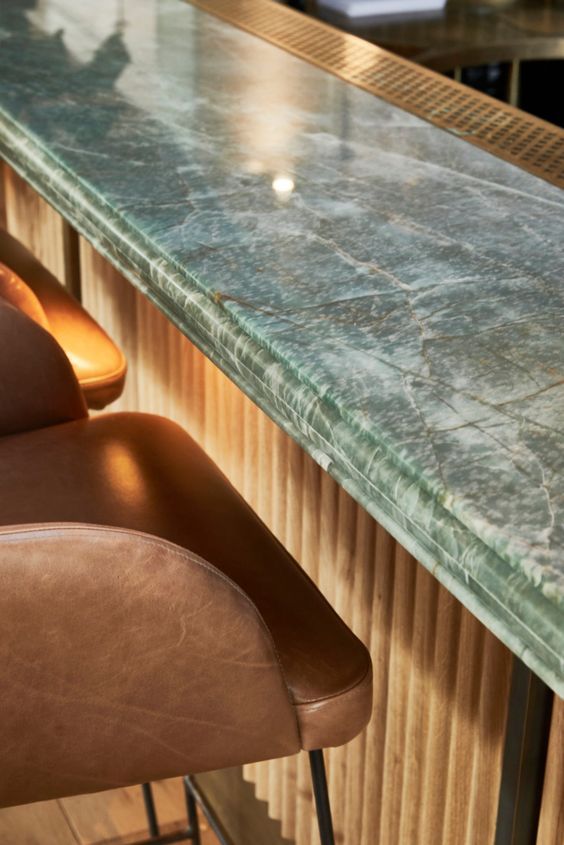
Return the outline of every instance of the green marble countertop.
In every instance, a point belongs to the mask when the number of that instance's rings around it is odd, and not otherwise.
[[[179,0],[100,0],[96,4],[64,0],[2,0],[0,7],[0,153],[12,165],[389,530],[475,614],[562,697],[564,690],[564,198],[560,190]]]

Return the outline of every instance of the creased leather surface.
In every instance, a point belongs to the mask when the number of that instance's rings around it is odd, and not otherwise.
[[[136,529],[170,540],[210,561],[229,576],[250,596],[265,620],[275,640],[295,701],[300,703],[333,697],[358,684],[371,666],[366,650],[347,628],[312,583],[194,441],[179,426],[159,416],[120,413],[0,440],[0,493],[2,525],[35,522],[83,522]]]
[[[311,582],[203,452],[180,427],[163,418],[141,414],[112,414],[90,420],[69,361],[50,335],[20,311],[0,299],[0,473],[0,569],[0,759],[0,805],[10,805],[291,754],[299,749],[341,744],[356,735],[369,719],[372,686],[369,654]]]
[[[22,312],[0,298],[0,437],[14,432],[31,430],[83,417],[87,414],[84,400],[67,357],[46,331]],[[9,490],[4,492],[0,500],[0,509],[6,496],[10,496]],[[4,470],[0,463],[0,477]]]
[[[83,522],[135,529],[170,540],[212,562],[244,590],[259,609],[276,644],[295,703],[325,700],[328,713],[336,704],[335,697],[355,686],[365,677],[371,663],[365,648],[344,624],[308,578],[226,480],[213,463],[179,426],[157,416],[119,413],[0,440],[0,524],[21,524],[33,522]],[[364,726],[365,718],[358,724],[351,713],[350,728],[353,736]],[[327,732],[324,745],[331,745],[331,731]]]
[[[247,596],[213,567],[184,550],[151,537],[116,530],[66,526],[0,533],[0,675],[3,684],[0,699],[0,806],[4,806],[227,766],[296,752],[300,746],[296,720],[269,632]]]
[[[372,668],[370,664],[365,674],[354,687],[335,695],[334,698],[296,704],[296,711],[300,729],[302,748],[309,750],[331,746],[340,746],[352,740],[369,721],[372,710],[372,697],[373,679]]]
[[[0,228],[0,260],[21,278],[19,303],[11,299],[13,304],[28,306],[32,296],[38,301],[43,317],[41,324],[50,331],[69,357],[90,408],[102,408],[119,397],[123,389],[126,371],[126,361],[121,351],[99,325],[65,289],[49,271],[22,245],[5,231]],[[25,283],[30,290],[24,297],[21,287]],[[37,308],[33,314],[24,307],[24,311],[37,320]],[[0,295],[3,295],[2,277],[0,273]]]

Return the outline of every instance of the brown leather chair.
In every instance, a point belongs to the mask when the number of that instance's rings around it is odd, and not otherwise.
[[[117,399],[122,393],[126,371],[126,361],[120,350],[97,323],[38,260],[21,244],[4,230],[0,229],[0,296],[10,302],[51,332],[65,351],[72,364],[89,407],[95,409],[101,409]]]
[[[294,754],[302,748],[310,751],[323,844],[332,842],[321,748],[343,744],[358,734],[369,720],[372,688],[370,655],[295,562],[185,431],[165,418],[137,413],[106,414],[89,420],[84,400],[69,362],[53,337],[19,310],[0,300],[0,684],[0,807],[89,792]]]

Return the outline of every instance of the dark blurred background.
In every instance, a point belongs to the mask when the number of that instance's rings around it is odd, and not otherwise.
[[[394,16],[363,18],[352,18],[323,6],[323,0],[285,0],[286,4],[456,79],[467,85],[558,125],[564,127],[564,0],[448,0],[442,10],[431,12],[406,13]]]

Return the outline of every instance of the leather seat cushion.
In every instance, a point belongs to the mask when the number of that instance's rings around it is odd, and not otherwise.
[[[256,605],[272,634],[298,715],[304,748],[341,744],[356,735],[369,719],[371,703],[371,663],[366,649],[344,624],[302,570],[275,539],[206,455],[180,427],[163,418],[141,414],[112,414],[89,420],[80,420],[0,439],[0,525],[36,523],[77,522],[134,529],[164,538],[193,551],[224,572],[244,590]]]

